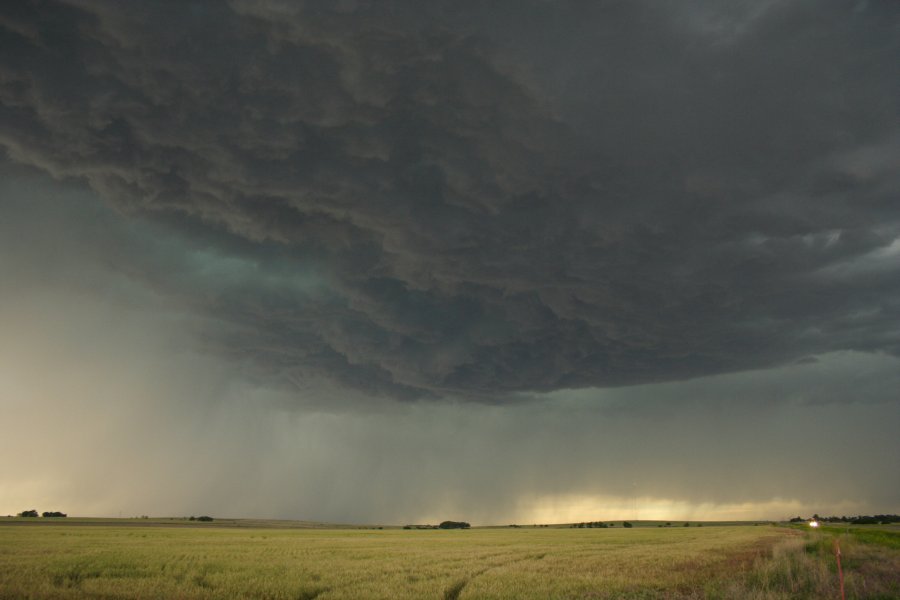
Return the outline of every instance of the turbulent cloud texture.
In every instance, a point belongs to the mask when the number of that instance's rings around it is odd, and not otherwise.
[[[0,455],[8,458],[0,472],[0,516],[27,509],[62,510],[74,515],[199,515],[297,518],[340,522],[401,524],[458,518],[481,524],[552,522],[644,518],[681,519],[784,518],[796,515],[895,512],[900,503],[896,472],[900,446],[896,390],[900,388],[900,358],[857,352],[837,352],[781,368],[603,390],[558,391],[515,404],[456,402],[378,402],[340,386],[303,380],[297,388],[275,389],[252,380],[201,344],[234,325],[197,314],[196,297],[234,292],[250,284],[257,295],[289,288],[315,294],[318,278],[268,266],[261,272],[245,261],[223,255],[163,226],[117,216],[90,192],[23,168],[0,170],[0,280]]]
[[[897,2],[687,2],[292,2],[237,0],[227,3],[20,2],[0,8],[0,143],[11,160],[84,181],[119,210],[193,241],[192,260],[170,258],[161,246],[131,247],[130,275],[220,324],[206,344],[259,378],[297,384],[325,377],[368,393],[404,398],[457,396],[494,401],[518,393],[667,381],[788,364],[835,350],[900,354],[900,163]]]

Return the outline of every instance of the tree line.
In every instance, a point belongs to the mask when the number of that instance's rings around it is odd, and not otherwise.
[[[892,514],[886,514],[849,516],[835,516],[821,517],[815,513],[811,518],[805,518],[798,516],[789,519],[789,522],[794,523],[814,521],[837,523],[845,523],[857,525],[864,524],[883,524],[900,523],[900,515]]]

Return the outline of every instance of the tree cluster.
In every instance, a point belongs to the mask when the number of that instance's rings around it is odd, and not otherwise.
[[[67,517],[68,514],[57,511],[45,511],[39,516],[51,518],[63,517]],[[19,513],[17,513],[17,517],[38,517],[39,515],[38,511],[35,508],[30,510],[25,510]]]
[[[571,528],[607,528],[610,526],[602,522],[583,522],[579,523],[573,524],[572,523]]]
[[[438,527],[441,529],[466,529],[470,528],[470,524],[467,522],[445,521],[440,523]]]

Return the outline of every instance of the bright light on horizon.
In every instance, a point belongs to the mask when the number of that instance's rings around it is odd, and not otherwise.
[[[733,521],[775,521],[786,520],[788,515],[806,513],[809,507],[800,501],[777,498],[767,501],[736,503],[692,503],[684,501],[648,496],[630,497],[582,495],[557,495],[533,498],[519,506],[520,522],[529,523],[556,523],[583,522],[599,520],[640,520]],[[833,512],[845,514],[865,512],[864,508],[853,502],[847,501],[834,504]]]

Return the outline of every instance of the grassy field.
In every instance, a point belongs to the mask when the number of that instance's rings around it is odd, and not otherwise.
[[[900,550],[895,545],[898,532],[878,530],[812,532],[771,526],[726,526],[614,529],[523,528],[436,531],[222,527],[213,523],[201,527],[98,524],[0,524],[0,598],[264,598],[268,599],[431,598],[805,598],[838,597],[831,547],[835,536],[840,536],[849,598],[900,598]]]

